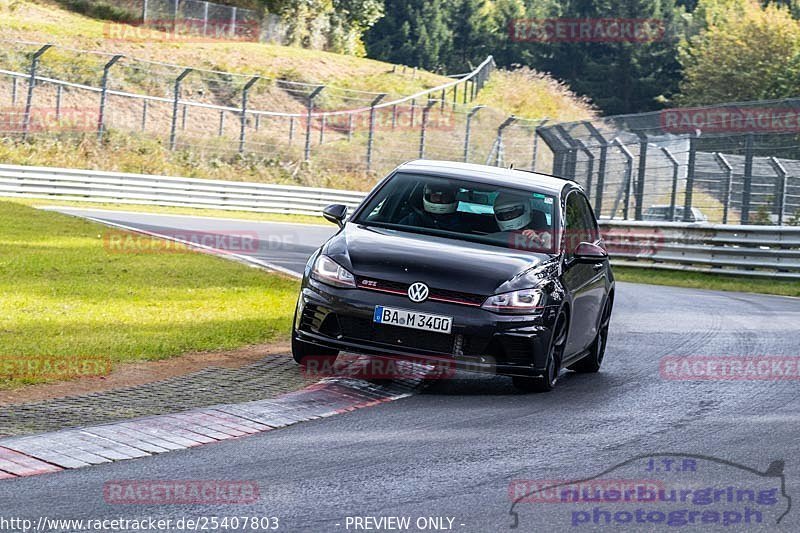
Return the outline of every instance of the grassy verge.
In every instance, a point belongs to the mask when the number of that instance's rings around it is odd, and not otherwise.
[[[14,203],[0,202],[0,340],[3,362],[13,370],[22,361],[44,356],[54,361],[79,361],[85,358],[109,358],[112,364],[131,361],[161,359],[193,351],[227,349],[286,337],[292,317],[298,281],[199,253],[114,253],[103,247],[103,226],[59,214],[40,211]],[[0,387],[5,388],[54,379],[52,373],[33,371],[15,375],[5,365]]]
[[[689,272],[653,270],[628,267],[614,267],[614,275],[618,281],[648,284],[665,285],[701,289],[758,293],[800,297],[800,281],[763,279],[754,277],[723,275]]]
[[[173,215],[184,215],[217,218],[230,218],[235,219],[304,224],[327,225],[331,224],[320,217],[305,215],[293,215],[274,213],[265,213],[246,211],[234,211],[162,206],[85,202],[52,200],[48,199],[10,198],[0,196],[0,201],[10,202],[32,207],[45,206],[52,206],[73,207],[85,209],[100,209],[120,211],[129,211]]]

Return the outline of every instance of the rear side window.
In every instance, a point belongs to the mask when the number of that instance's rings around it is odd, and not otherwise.
[[[574,190],[568,195],[566,203],[566,228],[564,239],[565,251],[568,257],[572,256],[576,247],[582,242],[596,242],[599,238],[599,233],[596,221],[594,217],[589,204],[584,195]]]

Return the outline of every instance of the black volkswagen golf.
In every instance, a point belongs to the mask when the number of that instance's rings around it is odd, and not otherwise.
[[[291,350],[298,364],[312,356],[333,360],[340,351],[396,357],[418,358],[512,376],[515,385],[523,390],[548,391],[555,386],[562,367],[579,372],[598,372],[603,359],[614,298],[614,279],[590,204],[580,186],[568,180],[530,172],[478,165],[422,160],[403,164],[382,180],[350,216],[342,204],[326,207],[324,217],[340,226],[340,230],[311,256],[305,270],[294,321]]]

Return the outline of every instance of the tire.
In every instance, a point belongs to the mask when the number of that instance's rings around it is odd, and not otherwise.
[[[296,339],[294,334],[291,341],[291,348],[294,361],[298,364],[303,365],[308,359],[312,357],[319,360],[323,364],[332,364],[338,356],[339,351],[335,349],[322,347]]]
[[[559,316],[549,348],[547,358],[545,375],[533,377],[521,376],[512,376],[513,385],[518,389],[525,392],[535,392],[537,393],[548,392],[554,389],[557,383],[560,370],[560,362],[562,358],[567,339],[568,323],[565,313],[562,312]]]
[[[606,303],[598,330],[598,333],[590,348],[590,354],[585,357],[576,363],[568,367],[569,369],[579,373],[595,373],[599,371],[603,361],[606,347],[612,307],[613,305],[610,297]]]

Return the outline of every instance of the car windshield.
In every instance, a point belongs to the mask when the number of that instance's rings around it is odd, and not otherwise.
[[[361,225],[381,227],[419,233],[436,235],[523,251],[553,254],[557,245],[554,238],[555,207],[557,203],[552,195],[537,191],[520,189],[472,181],[406,173],[398,173],[378,191],[357,215],[353,222]]]

